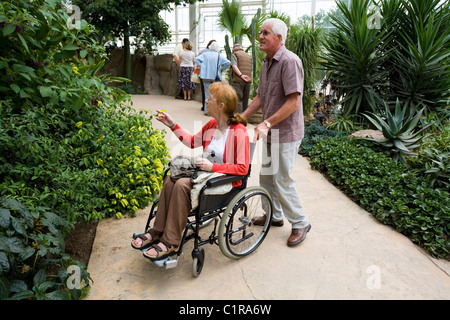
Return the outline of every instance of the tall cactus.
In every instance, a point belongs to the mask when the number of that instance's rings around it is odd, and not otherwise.
[[[256,46],[255,42],[256,30],[256,23],[255,18],[253,18],[251,24],[252,42],[252,75],[253,81],[255,80],[256,72]],[[260,10],[259,8],[258,11]]]
[[[225,45],[224,47],[226,54],[228,60],[231,60],[231,49],[229,43],[229,39],[228,35],[229,34],[225,35]],[[232,84],[232,77],[233,73],[232,68],[228,68],[227,72],[228,76],[228,80],[229,84]]]
[[[252,77],[253,83],[255,83],[256,77],[256,72],[257,64],[256,66],[257,61],[256,52],[256,25],[257,21],[259,21],[261,14],[261,8],[258,8],[256,15],[252,18],[251,25],[251,32],[252,40],[251,38],[252,46]]]
[[[230,60],[231,58],[231,49],[229,43],[229,37],[227,33],[225,36],[225,44],[224,48],[226,53],[227,59]]]

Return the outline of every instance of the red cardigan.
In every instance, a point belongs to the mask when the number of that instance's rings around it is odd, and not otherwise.
[[[232,124],[230,127],[225,145],[223,164],[214,163],[213,165],[212,172],[216,172],[233,175],[247,175],[249,168],[249,137],[246,129],[243,124]],[[202,146],[204,151],[211,141],[218,122],[212,118],[196,135],[191,135],[183,129],[177,124],[171,129],[182,143],[192,149]],[[233,182],[233,187],[241,186],[242,181]]]

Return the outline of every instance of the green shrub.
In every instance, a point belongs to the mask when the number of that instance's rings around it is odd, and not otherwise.
[[[305,156],[309,156],[310,152],[316,143],[322,139],[330,137],[341,136],[345,136],[346,134],[339,132],[335,130],[329,129],[321,124],[318,120],[314,120],[314,121],[306,125],[305,126],[305,131],[303,140],[299,149],[299,154]]]
[[[383,223],[391,226],[408,237],[414,242],[426,248],[431,254],[441,257],[448,255],[450,251],[449,235],[450,225],[450,196],[448,192],[432,188],[426,183],[425,179],[407,170],[403,164],[394,162],[387,153],[380,153],[360,144],[355,140],[345,137],[337,137],[321,140],[316,144],[311,152],[311,167],[327,175],[333,183]]]
[[[105,76],[95,77],[96,72],[104,65],[104,49],[91,40],[97,31],[83,21],[80,29],[70,28],[66,24],[68,17],[59,1],[17,1],[13,3],[3,2],[0,6],[0,67],[2,71],[0,78],[0,196],[17,199],[29,208],[44,206],[70,221],[91,220],[113,215],[120,217],[125,212],[133,213],[139,208],[145,207],[159,190],[161,183],[159,173],[166,162],[167,148],[161,132],[152,128],[152,117],[144,112],[138,113],[130,107],[130,96],[107,86],[109,78]]]
[[[162,183],[160,176],[169,155],[162,132],[152,128],[152,115],[145,111],[137,112],[131,106],[131,98],[121,90],[109,87],[107,83],[121,79],[104,76],[95,76],[104,63],[104,48],[94,42],[96,31],[83,20],[78,28],[70,28],[67,22],[69,18],[60,0],[19,0],[0,2],[0,199],[5,199],[0,204],[0,298],[29,299],[79,299],[80,293],[66,288],[67,266],[79,263],[64,254],[64,238],[75,222],[96,220],[109,216],[121,217],[123,213],[133,213],[140,208],[146,207],[158,192]],[[85,267],[81,267],[83,278],[88,279]]]
[[[407,165],[413,170],[424,176],[427,182],[433,187],[442,189],[448,192],[450,191],[450,122],[447,122],[443,129],[432,136],[424,140],[417,150],[417,156],[407,158]]]

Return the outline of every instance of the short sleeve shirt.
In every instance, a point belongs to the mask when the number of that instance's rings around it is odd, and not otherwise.
[[[232,66],[235,65],[239,64],[238,63],[237,57],[233,54],[231,54],[230,61]]]
[[[291,142],[303,139],[304,135],[304,124],[302,98],[303,94],[303,86],[304,76],[302,63],[299,57],[282,45],[274,56],[270,67],[267,55],[264,59],[260,71],[260,79],[257,93],[260,97],[263,119],[267,119],[279,110],[286,101],[289,94],[296,93],[300,94],[299,107],[287,118],[271,128],[272,139],[277,132],[279,137],[279,142]]]
[[[173,55],[177,57],[178,59],[180,56],[180,54],[183,50],[182,44],[178,44],[175,49]]]
[[[183,50],[180,54],[181,61],[180,66],[183,67],[194,67],[194,63],[193,61],[195,57],[195,53],[191,51],[187,51]]]

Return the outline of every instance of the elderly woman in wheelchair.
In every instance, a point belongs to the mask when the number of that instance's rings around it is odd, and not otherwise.
[[[268,232],[272,215],[272,205],[270,197],[266,190],[260,187],[245,189],[250,167],[250,148],[249,137],[246,129],[247,121],[243,116],[234,113],[238,102],[236,93],[230,85],[220,82],[214,82],[210,88],[210,97],[206,100],[209,114],[213,118],[194,136],[184,130],[165,112],[158,110],[157,119],[172,130],[182,143],[190,148],[202,147],[204,152],[211,155],[207,158],[200,157],[196,159],[196,165],[200,171],[225,174],[225,176],[211,179],[201,191],[210,186],[230,183],[232,187],[230,192],[222,197],[202,197],[208,199],[201,202],[200,198],[194,221],[189,223],[188,216],[192,216],[191,193],[193,187],[192,178],[180,178],[174,181],[169,174],[165,176],[155,216],[153,207],[144,232],[135,234],[131,243],[132,247],[143,251],[144,256],[161,266],[158,262],[180,253],[183,245],[188,239],[195,238],[195,248],[192,254],[194,261],[194,275],[198,276],[203,265],[204,253],[198,246],[208,243],[215,243],[219,245],[223,253],[230,258],[237,259],[250,253],[258,247]],[[212,219],[216,219],[213,233],[207,241],[202,241],[198,233],[200,227]],[[268,214],[267,223],[257,231],[250,230],[253,226],[251,210],[256,214]],[[218,221],[217,215],[222,218],[219,229],[219,236],[215,233]],[[150,228],[150,220],[154,218],[154,226]],[[190,235],[186,235],[189,229],[195,231]]]

